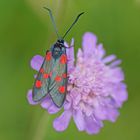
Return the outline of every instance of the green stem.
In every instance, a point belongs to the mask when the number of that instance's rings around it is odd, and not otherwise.
[[[49,125],[47,125],[49,121],[50,118],[46,111],[45,112],[41,118],[38,124],[38,126],[35,133],[34,132],[34,136],[33,140],[43,140],[45,137],[47,132],[46,129],[47,131],[46,127]]]

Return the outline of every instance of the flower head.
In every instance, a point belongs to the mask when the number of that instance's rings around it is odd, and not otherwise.
[[[55,119],[53,124],[54,128],[58,131],[63,131],[67,128],[72,117],[73,117],[75,123],[79,131],[85,131],[89,134],[95,134],[99,132],[101,127],[103,127],[103,121],[108,120],[112,122],[116,121],[119,114],[118,109],[122,106],[123,102],[127,100],[127,92],[125,83],[123,83],[124,77],[123,71],[118,65],[122,62],[119,60],[117,60],[115,55],[105,56],[105,51],[102,44],[97,44],[97,37],[93,34],[87,31],[83,37],[82,49],[78,50],[76,62],[74,56],[74,47],[73,49],[74,42],[73,38],[70,45],[71,47],[67,49],[68,65],[68,74],[69,76],[68,81],[68,85],[66,99],[64,105],[64,111],[59,117]],[[48,96],[40,102],[41,106],[47,110],[51,114],[56,113],[61,109],[56,107],[49,96]],[[31,61],[32,68],[38,71],[43,61],[43,57],[36,54]],[[30,104],[38,104],[32,101],[32,91],[30,90],[27,97]],[[66,48],[70,46],[66,42],[65,44]]]

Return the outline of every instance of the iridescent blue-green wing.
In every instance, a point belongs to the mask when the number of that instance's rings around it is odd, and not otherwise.
[[[33,88],[33,99],[35,102],[39,101],[45,97],[48,93],[49,88],[50,76],[51,68],[52,60],[52,56],[50,51],[47,51],[46,54],[45,58],[41,67],[36,78]]]
[[[53,59],[52,62],[53,69],[52,70],[52,74],[50,78],[49,93],[53,101],[57,107],[61,107],[63,104],[66,96],[67,88],[67,58],[66,53],[62,53],[62,55],[57,59]]]

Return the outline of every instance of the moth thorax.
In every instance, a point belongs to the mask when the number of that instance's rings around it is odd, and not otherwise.
[[[62,53],[62,48],[58,46],[54,46],[52,54],[55,59],[56,59],[60,57]]]

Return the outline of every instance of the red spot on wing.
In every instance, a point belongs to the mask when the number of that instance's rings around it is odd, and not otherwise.
[[[45,73],[44,75],[43,73],[43,78],[47,79],[48,77],[49,79],[49,74]]]
[[[40,70],[40,73],[44,73],[44,69],[42,67]]]
[[[51,56],[52,58],[51,52],[48,52],[46,55],[46,60],[49,61],[51,60]]]
[[[60,58],[60,63],[62,64],[66,64],[67,62],[67,56],[64,54],[62,54]]]
[[[50,72],[49,76],[51,77],[52,76],[52,72]]]
[[[42,86],[42,82],[39,80],[37,80],[35,84],[36,88],[40,88]]]
[[[67,78],[67,74],[65,73],[63,73],[62,76],[63,78]]]
[[[60,86],[59,89],[58,89],[61,94],[64,94],[65,92],[65,86]]]
[[[55,79],[55,81],[59,82],[63,79],[59,76],[56,76]]]

